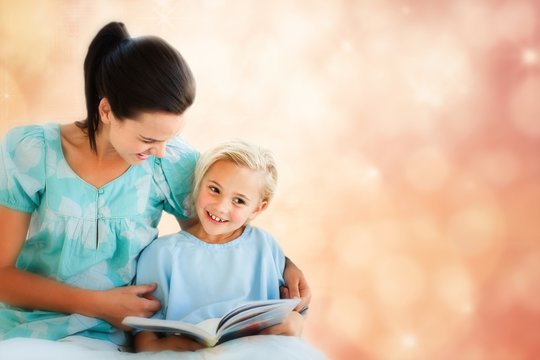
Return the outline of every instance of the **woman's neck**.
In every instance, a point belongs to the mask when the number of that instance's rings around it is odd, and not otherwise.
[[[74,124],[64,125],[60,128],[61,137],[61,144],[65,160],[74,172],[83,180],[97,188],[99,188],[119,177],[129,169],[130,165],[124,160],[114,151],[108,150],[107,144],[103,140],[96,137],[97,153],[90,148],[88,137],[85,132]]]

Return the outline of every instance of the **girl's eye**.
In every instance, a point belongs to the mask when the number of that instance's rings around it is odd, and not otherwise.
[[[209,190],[214,193],[219,193],[219,190],[214,186],[209,186]]]
[[[240,198],[236,198],[232,201],[236,204],[240,205],[244,205],[245,203],[246,202],[242,199]]]
[[[155,141],[149,140],[142,140],[143,143],[147,144],[151,144]]]

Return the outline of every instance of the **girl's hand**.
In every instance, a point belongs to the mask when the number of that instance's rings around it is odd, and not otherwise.
[[[131,316],[150,317],[161,308],[160,302],[150,294],[157,288],[156,284],[149,285],[144,285],[128,286],[102,291],[98,291],[94,293],[96,297],[95,307],[98,311],[95,316],[104,320],[116,327],[123,330],[131,329],[120,322],[127,316]]]
[[[296,311],[292,311],[283,321],[282,323],[268,328],[260,332],[260,334],[265,335],[275,335],[300,336],[302,332],[304,324],[304,319],[302,315]]]
[[[301,298],[301,302],[295,307],[295,311],[302,311],[308,307],[311,299],[311,291],[301,270],[288,258],[286,258],[286,262],[284,274],[285,287],[281,287],[280,292],[281,298]]]
[[[173,335],[160,337],[155,333],[142,331],[135,336],[135,348],[136,352],[159,351],[167,350],[180,351],[195,351],[204,348],[205,346],[195,341],[179,335]]]
[[[180,335],[171,335],[158,339],[156,339],[157,347],[161,350],[187,351],[196,351],[205,348],[205,346],[193,340],[187,338]]]

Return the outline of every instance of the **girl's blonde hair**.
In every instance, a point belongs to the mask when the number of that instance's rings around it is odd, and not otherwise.
[[[260,171],[264,177],[264,184],[261,193],[261,201],[265,201],[269,203],[275,192],[278,177],[276,163],[273,153],[269,150],[243,140],[235,139],[223,143],[212,149],[205,152],[198,161],[193,176],[193,190],[189,202],[189,209],[192,216],[196,216],[195,203],[201,188],[202,179],[214,163],[221,161],[229,161],[234,163],[239,166],[245,167],[255,171]]]

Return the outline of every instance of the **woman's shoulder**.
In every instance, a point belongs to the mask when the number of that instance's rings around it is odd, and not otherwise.
[[[7,156],[13,159],[27,159],[30,161],[37,159],[41,159],[45,154],[47,145],[58,142],[59,136],[59,124],[43,124],[41,125],[26,125],[14,127],[7,132],[1,142],[2,146],[3,156]]]
[[[22,125],[10,129],[6,134],[4,138],[4,142],[8,148],[17,148],[19,144],[23,143],[27,145],[34,143],[44,143],[48,125]]]

